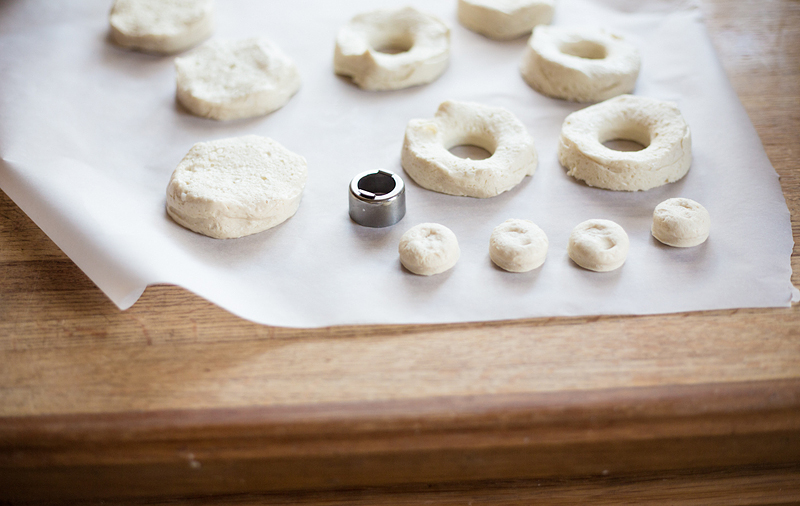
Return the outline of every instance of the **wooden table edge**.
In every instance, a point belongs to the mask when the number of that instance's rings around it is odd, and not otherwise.
[[[277,492],[473,481],[636,474],[644,472],[793,464],[800,461],[800,378],[723,384],[671,385],[586,391],[456,397],[382,402],[90,414],[0,418],[0,488],[20,500],[46,500],[48,490],[59,490],[61,499],[93,499],[115,497]]]

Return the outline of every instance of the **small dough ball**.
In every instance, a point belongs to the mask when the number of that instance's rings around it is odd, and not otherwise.
[[[489,246],[490,257],[494,263],[503,269],[510,272],[526,272],[541,266],[545,261],[549,244],[547,237],[543,230],[531,221],[520,219],[510,219],[495,227],[491,235]]]
[[[198,116],[219,120],[228,120],[265,115],[278,109],[287,103],[300,87],[300,75],[293,61],[273,43],[263,38],[251,38],[240,40],[212,40],[186,56],[175,59],[177,90],[177,100],[192,113]]]
[[[502,40],[512,39],[530,33],[535,26],[550,23],[552,19],[554,10],[554,0],[458,0],[458,19],[461,24],[471,30],[493,39]]]
[[[172,174],[167,190],[167,213],[179,224],[195,232],[214,238],[236,238],[256,233],[274,227],[294,215],[299,205],[307,177],[307,164],[305,158],[290,151],[271,139],[254,135],[198,143],[194,145]]]
[[[365,90],[397,90],[434,81],[445,71],[449,63],[450,41],[450,28],[437,17],[423,13],[411,7],[397,9],[383,9],[357,15],[347,24],[340,29],[336,39],[334,58],[334,70],[336,74],[351,77],[354,84]]]
[[[213,31],[213,0],[115,0],[110,15],[111,37],[120,46],[156,53],[169,54],[180,52],[193,47],[211,35]]]
[[[622,266],[626,259],[629,249],[629,238],[621,226],[611,220],[593,219],[577,225],[573,230],[570,236],[567,250],[570,258],[577,264],[586,269],[598,272],[605,272],[614,270]]]
[[[398,249],[402,265],[413,273],[426,276],[441,273],[453,267],[459,259],[460,251],[455,234],[445,226],[434,223],[422,223],[405,232],[401,238]]]
[[[677,247],[692,247],[705,242],[708,237],[710,229],[710,216],[707,210],[700,204],[690,199],[684,198],[671,198],[656,206],[653,215],[652,235],[661,242],[667,245]]]

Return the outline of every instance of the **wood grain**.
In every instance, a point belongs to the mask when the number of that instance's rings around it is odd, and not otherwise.
[[[785,504],[798,500],[797,489],[800,431],[800,314],[798,309],[750,309],[642,317],[560,318],[430,326],[336,327],[310,330],[267,327],[246,322],[175,286],[151,286],[133,308],[121,313],[4,194],[0,197],[0,496],[33,499],[252,492],[297,489],[347,489],[351,491],[268,496],[274,501],[336,504],[340,501],[404,504],[420,499],[446,505],[477,497],[487,504],[509,504],[536,498],[558,505],[578,496],[564,492],[568,484],[603,501],[603,492],[616,487],[626,497],[656,504],[671,492],[654,476],[669,476],[678,484],[672,504],[727,497],[725,504]],[[800,3],[790,0],[707,0],[702,3],[713,42],[781,180],[797,242],[800,229]],[[800,286],[798,248],[792,256],[793,282]],[[537,495],[538,484],[520,479],[545,478],[549,495]],[[436,495],[415,487],[422,482],[439,483]],[[394,487],[377,491],[353,491],[366,485]],[[724,487],[734,483],[750,492],[740,495]],[[258,496],[240,496],[241,504],[255,503]],[[691,498],[692,482],[700,495]]]

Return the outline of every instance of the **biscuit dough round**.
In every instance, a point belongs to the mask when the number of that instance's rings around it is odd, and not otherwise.
[[[455,234],[445,226],[434,223],[423,223],[413,227],[404,233],[400,240],[398,249],[401,263],[412,273],[426,276],[441,273],[453,267],[459,259],[460,251]]]
[[[539,267],[543,264],[546,258],[549,244],[548,239],[544,231],[531,221],[522,219],[509,219],[494,228],[490,238],[489,246],[490,258],[497,265],[508,272],[526,272]]]
[[[190,150],[172,174],[167,189],[167,213],[179,224],[195,232],[214,238],[236,238],[260,232],[280,224],[296,213],[307,178],[307,164],[305,158],[288,150],[272,139],[254,135],[197,143]]]
[[[595,102],[633,91],[639,72],[641,59],[637,48],[619,36],[594,29],[553,26],[536,26],[525,50],[520,69],[523,78],[535,90],[547,96],[580,102]]]
[[[630,191],[646,190],[679,180],[687,173],[691,164],[691,132],[675,103],[641,96],[623,95],[569,114],[563,123],[558,148],[558,156],[561,163],[568,170],[567,174],[592,186],[613,190]],[[602,143],[617,139],[634,141],[646,147],[639,151],[619,151],[608,148]]]
[[[404,169],[416,182],[425,188],[446,194],[484,198],[495,196],[512,188],[536,170],[538,161],[535,144],[522,122],[508,110],[469,102],[444,101],[439,107],[433,119],[415,119],[408,123],[401,155],[401,162]],[[448,150],[458,145],[473,145],[484,149],[492,155],[484,160],[473,160],[456,156]]]
[[[458,19],[461,24],[471,30],[493,39],[501,40],[512,39],[530,33],[533,28],[538,25],[549,24],[552,20],[554,9],[554,0],[458,0]]]
[[[629,249],[629,239],[623,228],[613,221],[600,219],[592,219],[581,223],[574,228],[569,239],[567,251],[570,258],[578,265],[588,270],[599,272],[605,272],[614,270],[622,266],[626,259]]]
[[[284,106],[298,90],[301,82],[298,70],[292,60],[272,42],[263,38],[250,38],[239,40],[211,40],[186,56],[175,59],[177,91],[177,100],[194,115],[219,120],[228,120],[265,115]]]
[[[121,46],[153,53],[171,54],[183,51],[196,45],[213,33],[213,0],[115,0],[111,10],[109,19],[112,39]]]
[[[450,31],[446,24],[434,16],[420,12],[411,7],[392,10],[378,10],[357,15],[346,25],[341,28],[336,39],[334,58],[334,69],[336,74],[351,77],[355,84],[366,90],[395,90],[432,82],[446,70],[449,61]]]
[[[652,235],[661,242],[667,245],[677,247],[693,247],[705,242],[708,237],[710,229],[710,216],[707,210],[700,204],[693,200],[685,198],[670,198],[658,205],[655,209],[653,214]]]

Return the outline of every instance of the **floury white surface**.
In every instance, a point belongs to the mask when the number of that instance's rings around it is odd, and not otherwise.
[[[566,175],[555,154],[563,118],[583,105],[544,97],[529,88],[517,69],[527,39],[496,43],[466,29],[456,21],[456,2],[409,2],[442,18],[453,29],[450,67],[430,85],[389,92],[367,92],[334,75],[332,61],[336,31],[356,13],[401,5],[373,0],[271,2],[232,0],[218,3],[216,37],[231,38],[267,36],[297,63],[304,85],[285,107],[265,117],[222,123],[195,117],[176,105],[173,59],[120,49],[108,41],[108,1],[55,2],[10,0],[0,4],[0,187],[123,309],[133,304],[149,283],[176,283],[248,319],[276,325],[309,326],[355,323],[449,322],[580,314],[636,314],[739,307],[787,306],[792,295],[790,261],[792,243],[789,216],[776,176],[745,113],[717,61],[697,11],[680,1],[563,0],[557,4],[554,25],[599,24],[625,35],[641,49],[643,66],[634,93],[677,102],[693,134],[693,166],[683,180],[644,192],[622,193],[588,187]],[[308,160],[308,182],[297,214],[285,223],[259,234],[235,240],[216,240],[195,234],[174,223],[165,213],[165,189],[171,173],[194,143],[249,134],[268,136]],[[401,172],[400,155],[407,120],[428,117],[448,98],[508,108],[528,127],[539,152],[539,169],[513,189],[491,199],[456,197],[423,190]],[[407,215],[399,224],[382,230],[358,226],[348,218],[347,186],[355,174],[378,167],[402,174],[407,184]],[[592,273],[573,264],[565,252],[572,227],[592,218],[612,219],[627,231],[631,245],[626,264],[611,273]],[[457,235],[462,255],[454,269],[432,277],[412,276],[400,266],[397,249],[402,232],[422,222],[441,222]],[[510,218],[530,219],[542,228],[551,242],[547,259],[542,267],[520,275],[492,266],[487,243],[494,227]],[[700,246],[680,250],[662,245],[649,234],[654,207],[671,196],[702,201],[714,224],[710,238]]]

